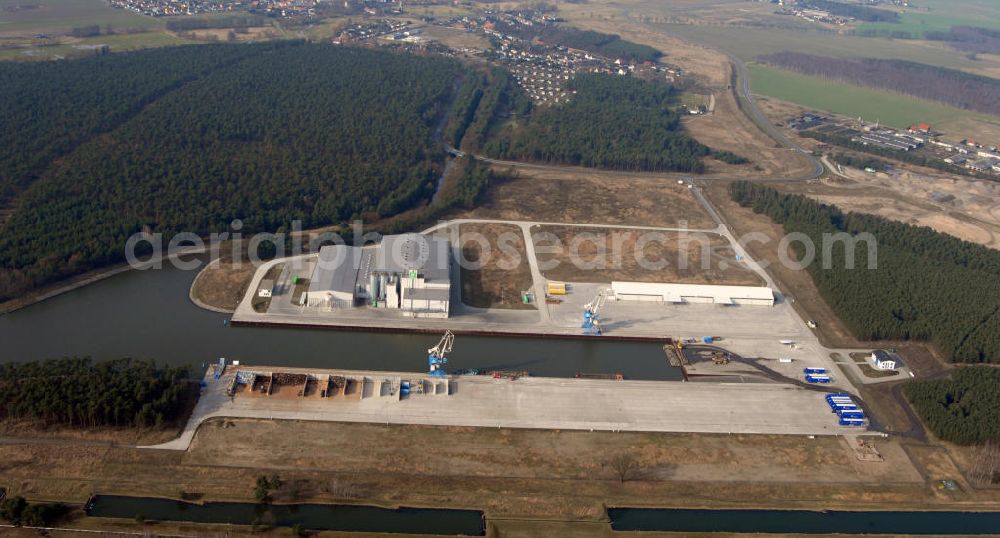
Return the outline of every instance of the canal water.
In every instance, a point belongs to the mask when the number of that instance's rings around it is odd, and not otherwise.
[[[88,509],[88,516],[100,517],[205,523],[278,526],[287,527],[298,525],[305,529],[350,532],[370,532],[481,536],[485,534],[485,525],[482,512],[470,510],[400,508],[395,510],[369,506],[307,504],[293,505],[260,505],[248,503],[219,502],[196,504],[166,499],[101,495],[93,498]]]
[[[288,329],[264,327],[230,327],[223,324],[229,315],[205,311],[190,302],[187,292],[197,272],[166,269],[127,272],[0,317],[0,362],[20,361],[68,356],[90,356],[96,359],[130,357],[198,368],[221,357],[238,360],[245,364],[406,371],[422,371],[426,366],[426,350],[437,343],[438,335],[368,333],[325,329]],[[449,359],[449,369],[507,369],[526,370],[537,376],[570,377],[578,373],[621,373],[628,379],[681,380],[680,370],[670,367],[659,345],[652,343],[556,339],[458,336]]]
[[[613,531],[650,531],[692,533],[699,532],[756,533],[862,534],[963,535],[1000,535],[1000,512],[877,512],[750,510],[712,510],[616,508],[608,511]]]

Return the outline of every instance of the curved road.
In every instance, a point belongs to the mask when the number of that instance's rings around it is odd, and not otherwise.
[[[819,178],[827,171],[822,161],[787,137],[769,121],[753,98],[748,70],[745,62],[725,50],[715,49],[726,56],[733,66],[734,84],[733,89],[740,109],[760,130],[777,143],[801,155],[813,165],[812,172],[799,176],[758,177],[754,181],[803,181]],[[544,164],[494,159],[480,154],[470,154],[475,159],[495,165],[540,169],[553,169],[561,171],[578,170],[582,172],[592,172],[596,169],[577,166]],[[603,174],[620,175],[633,175],[640,174],[647,177],[662,177],[673,179],[677,177],[677,173],[663,173],[636,171],[600,170]],[[467,154],[445,143],[446,151],[457,158]],[[705,175],[697,179],[721,179],[721,176]]]
[[[745,62],[725,51],[720,51],[728,57],[734,68],[736,99],[743,104],[740,108],[758,127],[777,143],[799,153],[805,157],[812,163],[813,167],[811,174],[794,178],[759,178],[763,180],[775,180],[779,179],[790,180],[803,180],[814,179],[822,176],[825,171],[823,163],[809,152],[789,139],[773,125],[769,121],[760,109],[753,97],[750,86],[750,79]]]

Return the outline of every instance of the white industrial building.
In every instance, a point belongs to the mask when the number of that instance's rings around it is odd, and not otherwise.
[[[330,245],[321,247],[310,281],[307,296],[306,304],[311,307],[325,308],[330,310],[352,308],[358,295],[358,276],[364,248],[344,245]]]
[[[399,309],[408,315],[423,317],[448,317],[449,312],[451,283],[450,278],[451,252],[447,239],[416,234],[405,234],[384,237],[374,254],[373,267],[364,277],[367,282],[366,292],[372,306],[382,308]]]
[[[774,293],[769,287],[684,284],[666,283],[620,282],[612,282],[612,287],[616,300],[682,304],[687,303],[700,303],[726,305],[774,306]]]
[[[870,357],[875,368],[881,370],[895,370],[897,366],[897,363],[887,351],[881,350],[874,350]]]
[[[384,236],[379,244],[367,247],[337,245],[321,247],[307,293],[306,305],[330,310],[352,308],[357,305],[366,304],[373,308],[400,310],[404,315],[416,317],[449,317],[451,282],[451,256],[450,245],[446,239],[415,234]]]

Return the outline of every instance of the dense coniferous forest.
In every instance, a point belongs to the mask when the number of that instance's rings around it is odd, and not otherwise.
[[[445,131],[446,139],[452,147],[459,148],[467,130],[474,119],[487,84],[486,77],[480,73],[472,72],[464,82],[453,104],[450,116]]]
[[[702,172],[705,168],[700,158],[711,154],[711,150],[681,131],[679,114],[673,110],[675,91],[670,85],[649,83],[635,78],[590,74],[582,74],[570,81],[569,87],[577,92],[567,103],[536,109],[531,118],[501,132],[484,146],[484,151],[494,158],[548,162],[623,170],[672,170],[688,172]]]
[[[916,97],[942,102],[959,108],[974,110],[990,114],[1000,115],[1000,80],[971,74],[960,71],[900,60],[867,58],[861,59],[834,58],[795,52],[780,52],[757,57],[759,61],[769,65],[809,75],[844,81],[851,84],[888,90]]]
[[[220,45],[199,45],[194,47],[178,47],[61,62],[3,62],[0,66],[0,101],[6,104],[0,108],[0,203],[27,186],[56,158],[65,154],[95,134],[109,131],[140,112],[144,106],[211,70],[242,59],[253,53],[251,48]]]
[[[468,137],[463,140],[463,146],[475,150],[482,148],[486,141],[502,119],[508,117],[526,117],[532,109],[532,102],[516,83],[509,71],[499,66],[489,70],[487,87],[475,113],[474,119],[469,126]]]
[[[568,26],[542,26],[529,27],[522,25],[511,25],[501,22],[497,26],[497,30],[509,35],[513,35],[527,40],[538,39],[549,45],[560,45],[590,52],[610,58],[641,62],[646,61],[654,61],[661,57],[663,53],[652,47],[632,42],[622,39],[619,35],[601,33],[589,30],[583,30]]]
[[[834,15],[845,17],[852,17],[858,20],[870,22],[883,22],[896,23],[900,22],[900,18],[897,12],[854,4],[850,4],[828,0],[807,0],[803,5],[828,12]]]
[[[326,225],[365,215],[387,217],[427,200],[433,194],[445,153],[432,136],[451,100],[460,65],[449,59],[415,57],[365,49],[288,42],[275,44],[217,46],[153,51],[108,57],[131,67],[106,70],[112,74],[154,68],[173,73],[165,64],[173,63],[183,80],[185,66],[217,65],[145,106],[142,111],[104,135],[91,138],[47,168],[19,198],[16,209],[0,231],[0,299],[12,297],[26,289],[95,267],[124,260],[125,239],[141,229],[165,233],[224,231],[233,219],[242,219],[245,232],[277,230],[297,219],[306,227]],[[49,105],[26,92],[19,94],[16,109],[43,110]],[[15,74],[31,75],[36,72],[0,63],[2,75],[26,86]],[[62,127],[41,134],[53,141],[66,129],[80,137],[79,131]],[[76,70],[73,62],[40,65],[55,70]],[[242,55],[241,59],[220,66],[219,56]],[[44,86],[36,95],[47,96],[59,91]],[[99,77],[93,77],[92,92],[101,93]],[[98,116],[101,110],[93,109],[83,117]],[[36,142],[18,142],[23,148]]]
[[[816,245],[816,258],[807,268],[824,299],[857,337],[864,340],[902,339],[929,340],[953,360],[959,362],[1000,362],[1000,252],[922,227],[917,227],[866,214],[848,213],[799,195],[790,195],[746,181],[736,181],[729,187],[733,200],[782,224],[786,233],[802,232]],[[877,240],[876,269],[869,269],[868,243],[860,242],[855,250],[854,269],[849,269],[843,243],[832,246],[827,269],[822,262],[825,234],[870,234]],[[798,243],[792,243],[800,257],[804,251]]]
[[[989,367],[967,367],[958,369],[947,379],[909,382],[904,388],[906,396],[931,430],[942,439],[961,444],[971,444],[1000,439],[1000,369]]]
[[[186,367],[158,367],[151,362],[122,359],[96,363],[86,358],[66,358],[33,362],[0,364],[0,420],[31,420],[73,427],[113,426],[118,427],[160,427],[177,419],[190,392],[191,385]]]

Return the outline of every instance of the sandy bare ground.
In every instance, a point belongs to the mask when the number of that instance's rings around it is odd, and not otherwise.
[[[256,268],[252,263],[246,262],[236,265],[230,260],[215,260],[203,269],[192,284],[190,292],[191,299],[201,307],[224,312],[233,312],[240,301],[245,294]]]
[[[517,169],[517,177],[491,186],[480,206],[473,210],[459,212],[446,218],[472,218],[577,223],[696,228],[713,228],[715,224],[689,191],[672,180],[657,176],[606,173],[598,170],[562,170],[550,167],[540,168],[525,167]]]
[[[521,291],[532,289],[533,282],[524,244],[524,235],[518,226],[498,223],[471,223],[460,225],[461,250],[464,261],[474,263],[473,267],[463,263],[461,270],[462,302],[467,305],[479,308],[535,309],[534,304],[523,304],[521,297]],[[503,246],[497,243],[502,240]]]
[[[616,230],[543,226],[533,231],[540,266],[553,268],[542,271],[545,277],[552,280],[575,282],[598,282],[623,281],[764,286],[762,279],[750,269],[735,261],[735,254],[728,240],[724,237],[714,233],[688,232],[646,232],[635,230]],[[556,248],[539,250],[543,246]]]
[[[1000,182],[951,175],[935,170],[896,162],[897,174],[871,173],[844,166],[833,176],[816,181],[777,184],[778,189],[807,195],[823,202],[836,205],[845,210],[872,214],[910,224],[929,227],[937,231],[993,248],[1000,248]],[[773,99],[759,99],[759,106],[774,123],[780,123],[809,110],[796,105]],[[799,137],[791,132],[787,134],[808,149],[837,153],[863,154],[841,148],[822,145],[811,139]]]
[[[854,211],[872,214],[910,224],[929,227],[937,231],[993,248],[1000,248],[1000,183],[976,179],[936,177],[912,172],[903,172],[892,176],[882,173],[875,174],[844,168],[844,172],[850,179],[827,180],[800,184],[782,184],[779,189],[808,195],[825,203],[836,205],[846,211]]]

